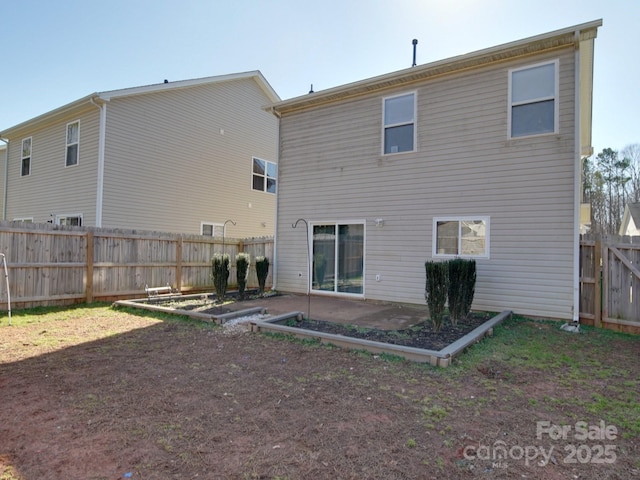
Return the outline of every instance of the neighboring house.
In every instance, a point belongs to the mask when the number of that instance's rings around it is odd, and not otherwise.
[[[1,165],[4,186],[2,219],[77,225],[221,236],[225,221],[227,237],[242,237],[274,235],[277,182],[277,120],[262,107],[280,99],[259,71],[248,72],[96,93],[0,132],[0,138],[8,142],[8,165]]]
[[[579,246],[581,157],[591,154],[591,114],[594,41],[600,20],[279,102],[268,108],[280,118],[279,188],[277,214],[275,288],[282,291],[308,292],[424,305],[425,261],[463,257],[477,260],[477,281],[473,309],[492,311],[507,309],[527,315],[578,320],[579,307]]]
[[[640,203],[629,203],[626,204],[621,224],[619,230],[619,235],[626,236],[640,236]]]

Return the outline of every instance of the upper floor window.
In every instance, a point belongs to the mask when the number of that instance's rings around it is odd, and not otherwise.
[[[447,256],[450,257],[470,257],[489,258],[489,217],[473,217],[471,218],[434,218],[433,257],[440,257]]]
[[[30,175],[31,162],[32,150],[32,137],[22,139],[21,162],[21,176],[26,176]]]
[[[389,154],[412,151],[415,151],[415,93],[410,93],[397,96],[385,98],[383,102],[383,117],[384,121],[383,130],[383,150],[384,154]]]
[[[66,141],[66,166],[72,166],[78,164],[79,146],[79,121],[67,124]]]
[[[277,164],[272,162],[267,161],[256,158],[253,158],[252,177],[252,186],[253,190],[262,191],[275,194],[277,185]]]
[[[209,237],[219,238],[223,236],[224,227],[223,224],[203,222],[201,222],[201,234],[205,236],[211,236]]]
[[[509,134],[510,138],[549,133],[557,133],[558,129],[558,60],[552,62],[511,70],[509,74]]]

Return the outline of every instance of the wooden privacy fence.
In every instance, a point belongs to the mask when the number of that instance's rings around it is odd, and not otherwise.
[[[266,256],[273,262],[273,239],[269,237],[246,239],[216,238],[194,235],[131,231],[9,222],[0,222],[0,252],[5,254],[8,270],[9,286],[12,308],[25,308],[48,305],[59,305],[140,297],[145,295],[145,286],[154,287],[169,285],[183,293],[212,292],[211,259],[214,253],[225,253],[231,256],[230,286],[236,285],[235,255],[240,251],[251,255],[251,263],[247,288],[257,288],[258,284],[255,269],[255,256]],[[7,293],[3,281],[0,290],[0,308],[7,309]],[[271,270],[267,279],[267,287],[272,285]]]
[[[584,323],[616,330],[640,333],[640,237],[610,236],[595,238],[583,236],[580,243],[580,319]]]

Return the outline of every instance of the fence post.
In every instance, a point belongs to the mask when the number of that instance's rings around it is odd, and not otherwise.
[[[88,231],[86,235],[86,280],[85,285],[86,303],[93,303],[93,276],[94,264],[94,236],[92,231]]]
[[[177,242],[176,247],[176,288],[178,292],[181,292],[182,284],[182,256],[183,242],[183,238],[184,237],[180,236]]]

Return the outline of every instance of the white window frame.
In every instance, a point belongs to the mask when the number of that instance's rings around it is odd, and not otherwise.
[[[382,100],[382,112],[381,145],[381,154],[384,156],[401,154],[415,152],[417,148],[417,91],[410,91],[394,95],[385,97]],[[413,125],[413,142],[412,149],[403,151],[393,152],[386,153],[385,135],[387,128],[405,126],[407,125]],[[413,95],[413,115],[411,120],[402,122],[386,124],[385,122],[386,114],[386,101],[401,97]]]
[[[514,139],[527,138],[535,136],[548,135],[554,135],[559,133],[559,59],[553,60],[511,69],[508,72],[508,113],[507,117],[508,139]],[[531,104],[550,100],[554,100],[554,126],[553,131],[512,136],[512,113],[514,107]],[[513,102],[513,77],[514,73],[548,65],[554,65],[554,92],[553,96],[548,96],[536,98],[530,98],[525,101]]]
[[[83,218],[83,214],[81,213],[77,213],[79,214],[66,214],[56,215],[55,218],[55,224],[58,225],[69,225],[65,222],[70,219],[77,218],[79,221],[79,225],[76,226],[84,226]]]
[[[222,229],[222,235],[224,235],[224,228],[225,228],[223,223],[210,222],[206,222],[202,221],[200,227],[200,234],[206,236],[213,238],[217,238],[215,235],[216,231],[216,227],[218,227]],[[211,228],[211,235],[205,234],[204,231],[205,226],[210,226]]]
[[[65,131],[65,167],[70,167],[77,166],[79,163],[80,152],[79,151],[80,134],[81,129],[80,120],[75,120],[75,121],[67,123]],[[69,142],[69,127],[77,123],[78,128],[77,139],[75,142]],[[68,156],[69,148],[76,145],[76,154],[75,163],[68,163]]]
[[[33,223],[33,217],[18,217],[13,219],[14,222]]]
[[[442,217],[433,217],[432,257],[436,258],[490,258],[490,216],[442,216]],[[485,225],[485,249],[484,254],[480,255],[461,254],[462,245],[461,226],[463,221],[482,221]],[[452,254],[438,253],[437,249],[438,241],[438,235],[437,226],[439,222],[455,222],[458,221],[458,246],[457,244],[458,254]]]
[[[20,156],[21,156],[20,169],[20,176],[22,177],[31,175],[31,170],[33,154],[33,141],[32,137],[27,137],[22,139]],[[28,173],[25,174],[23,171],[23,167],[25,159],[29,159],[28,169]],[[25,142],[29,141],[29,155],[25,157],[24,152]]]
[[[278,172],[277,174],[278,165],[276,162],[272,162],[259,157],[253,156],[251,163],[251,187],[252,191],[262,192],[274,195],[277,194],[278,188]],[[253,167],[256,160],[260,161],[265,163],[265,170],[264,175],[254,172]],[[262,190],[254,188],[254,177],[259,177],[263,178],[264,182],[264,187]],[[275,182],[275,192],[268,191],[268,180],[272,178]],[[268,175],[269,165],[275,166],[276,170],[276,176],[274,177]]]

